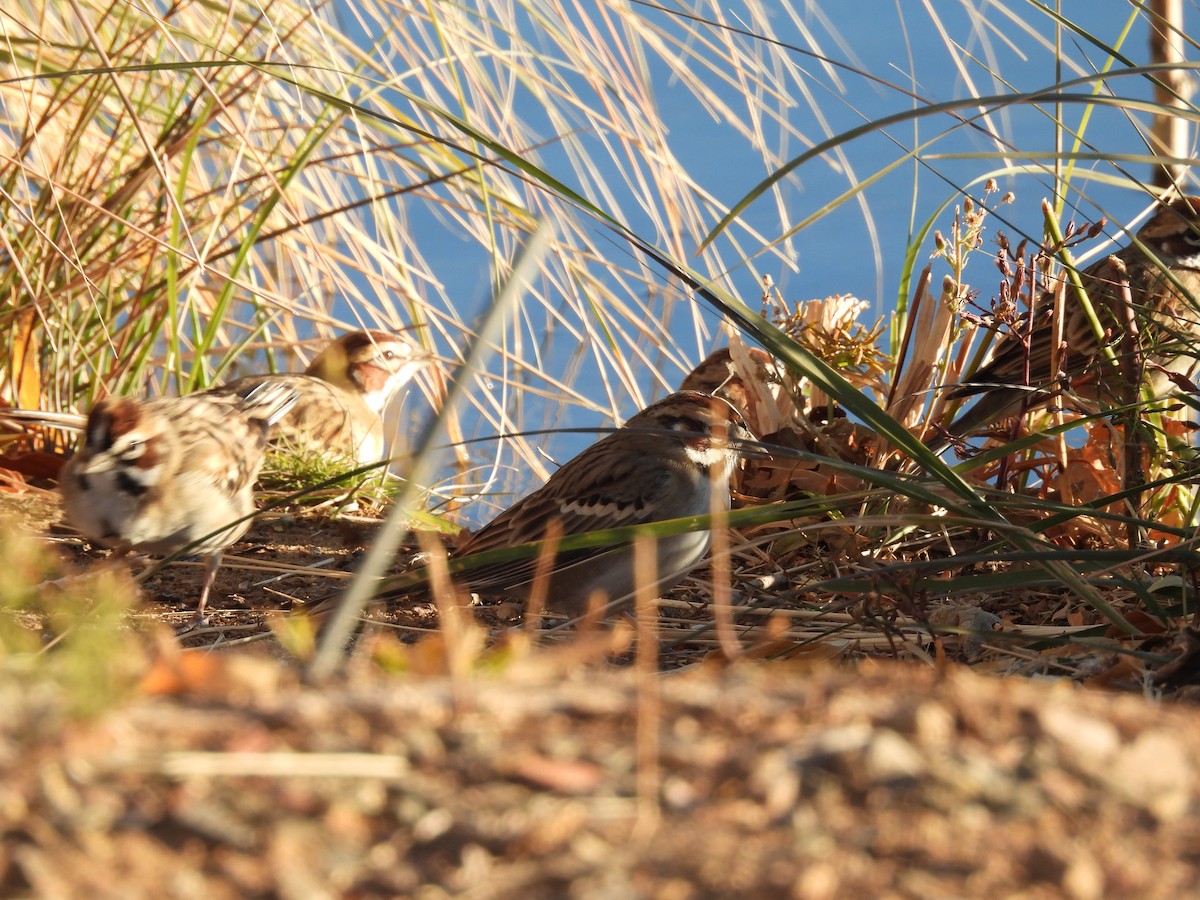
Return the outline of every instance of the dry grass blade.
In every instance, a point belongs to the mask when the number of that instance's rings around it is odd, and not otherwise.
[[[335,669],[359,614],[377,588],[378,580],[387,569],[408,532],[408,522],[413,510],[417,508],[423,488],[436,470],[432,442],[441,432],[465,396],[466,388],[493,349],[497,333],[502,329],[506,317],[517,304],[548,248],[551,232],[550,226],[543,224],[531,236],[521,255],[514,264],[511,279],[495,301],[449,391],[441,415],[429,425],[414,447],[415,457],[407,482],[360,568],[355,580],[340,601],[310,667],[310,675],[317,680],[327,678]]]

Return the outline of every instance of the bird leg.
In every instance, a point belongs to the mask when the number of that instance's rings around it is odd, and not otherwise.
[[[193,630],[208,623],[205,613],[211,589],[222,560],[223,555],[220,550],[205,556],[205,577],[196,612],[191,622],[180,630],[180,634]]]

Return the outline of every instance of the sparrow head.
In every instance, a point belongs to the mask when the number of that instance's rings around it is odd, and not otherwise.
[[[672,433],[681,441],[688,456],[698,465],[706,469],[714,465],[731,468],[740,452],[739,443],[755,439],[739,412],[726,400],[696,391],[684,390],[670,395],[640,412],[625,423],[624,428],[657,433]]]
[[[164,460],[163,448],[154,420],[138,402],[128,398],[110,397],[98,401],[90,411],[85,428],[85,444],[78,452],[81,458],[80,472],[85,475],[114,470],[123,473],[136,484],[145,487],[155,482]]]
[[[373,330],[347,333],[331,343],[315,358],[306,370],[307,374],[360,394],[371,409],[379,414],[396,390],[408,382],[431,356],[415,342],[403,335]]]
[[[680,384],[680,390],[693,390],[727,399],[746,395],[746,389],[728,346],[716,350],[695,367]],[[746,351],[756,367],[756,375],[765,383],[774,384],[782,381],[784,372],[781,365],[766,352],[756,347],[748,347]]]
[[[748,373],[744,367],[746,361],[735,361],[731,348],[727,346],[713,352],[694,368],[681,383],[679,389],[697,391],[727,400],[745,417],[753,432],[775,429],[763,427],[761,416],[771,413],[762,407],[762,400],[777,393],[782,393],[787,382],[787,373],[783,364],[758,347],[745,347],[744,351],[752,368]],[[743,380],[744,375],[750,375],[749,380]]]
[[[1200,197],[1183,195],[1165,204],[1137,231],[1137,239],[1165,263],[1172,263],[1183,267],[1200,269]]]

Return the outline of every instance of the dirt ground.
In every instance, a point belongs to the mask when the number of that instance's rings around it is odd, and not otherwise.
[[[478,645],[464,662],[435,632],[436,613],[426,603],[381,610],[344,671],[330,682],[314,685],[262,624],[335,591],[370,537],[372,522],[292,516],[262,522],[233,549],[217,583],[213,623],[176,641],[171,629],[191,616],[200,567],[183,561],[150,578],[130,624],[152,648],[135,689],[94,716],[74,715],[60,686],[19,674],[0,685],[0,894],[5,896],[554,897],[1164,897],[1190,894],[1200,874],[1200,717],[1191,703],[1082,688],[1068,678],[999,678],[978,674],[949,654],[810,653],[728,664],[715,652],[662,650],[663,674],[641,672],[619,639],[561,640],[532,651],[501,608],[476,614]],[[30,494],[0,514],[34,528],[53,514],[53,500]],[[51,534],[64,556],[94,565],[95,554],[68,537]],[[282,570],[329,559],[314,571],[280,576]]]

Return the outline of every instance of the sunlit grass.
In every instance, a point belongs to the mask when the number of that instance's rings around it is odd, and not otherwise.
[[[718,2],[695,3],[688,13],[647,4],[573,4],[560,0],[412,6],[367,2],[332,8],[281,2],[226,10],[185,2],[165,17],[143,7],[25,3],[5,9],[0,35],[11,76],[0,84],[0,331],[8,348],[4,398],[54,409],[85,409],[100,393],[173,393],[211,385],[248,353],[299,369],[316,338],[354,327],[413,325],[450,370],[421,375],[423,400],[437,410],[490,299],[508,282],[516,255],[540,220],[552,223],[550,245],[486,365],[470,373],[469,405],[446,421],[450,442],[438,492],[470,499],[461,518],[473,523],[545,478],[585,440],[512,434],[615,422],[673,388],[728,327],[767,348],[881,441],[920,463],[905,475],[878,455],[870,468],[838,459],[838,470],[866,484],[857,512],[805,528],[855,531],[854,555],[877,569],[904,562],[903,536],[926,526],[897,500],[945,509],[961,530],[979,529],[999,554],[1047,552],[1037,563],[1100,610],[1106,603],[1019,508],[975,477],[991,458],[952,467],[928,453],[917,438],[949,414],[944,387],[979,363],[990,334],[959,315],[970,296],[985,308],[999,279],[987,257],[997,231],[1042,242],[1041,199],[1050,196],[1055,217],[1101,218],[1119,187],[1145,193],[1147,164],[1165,159],[1146,139],[1155,104],[1144,97],[1157,72],[1133,60],[1129,33],[1096,35],[1039,7],[960,18],[934,4],[902,11],[904,27],[926,38],[907,64],[873,58],[822,14],[751,1],[737,20]],[[877,313],[891,317],[868,381],[811,342],[794,340],[752,309],[768,276],[786,305],[809,299],[800,275],[809,246],[874,274]],[[1183,473],[1163,473],[1163,491],[1130,516],[1185,532],[1193,523]],[[753,163],[717,171],[687,143],[684,110],[702,120],[706,142],[738,150]],[[939,44],[955,75],[950,83],[921,83],[922,58]],[[325,481],[332,473],[301,463],[282,487]],[[938,230],[952,241],[922,282]],[[904,198],[908,221],[877,211],[896,195]],[[823,230],[842,229],[851,210],[857,227],[822,243]],[[1106,234],[1120,241],[1122,221],[1111,219]]]
[[[123,625],[135,598],[135,590],[126,570],[110,567],[84,575],[72,571],[33,535],[24,532],[6,519],[0,519],[0,668],[6,683],[29,686],[36,684],[55,688],[45,696],[60,711],[78,715],[97,714],[131,692],[149,657],[146,640]]]

